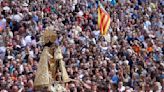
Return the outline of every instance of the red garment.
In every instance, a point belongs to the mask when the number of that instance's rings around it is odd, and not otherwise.
[[[89,15],[88,14],[84,14],[84,18],[87,19],[89,19]]]
[[[50,13],[51,11],[50,7],[47,7],[46,9],[45,7],[43,11],[47,13]]]
[[[82,23],[81,22],[82,17],[77,17],[78,24]]]
[[[138,54],[140,53],[141,48],[138,46],[134,45],[133,47],[132,45],[133,50]]]

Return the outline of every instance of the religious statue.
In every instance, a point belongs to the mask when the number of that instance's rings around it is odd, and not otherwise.
[[[71,80],[68,76],[65,66],[65,63],[64,63],[62,54],[60,46],[55,45],[54,43],[57,37],[55,32],[51,30],[47,29],[45,31],[41,37],[41,41],[44,46],[42,53],[40,57],[40,60],[38,66],[37,71],[35,75],[34,86],[36,88],[41,88],[45,87],[49,88],[49,91],[52,92],[58,92],[54,90],[56,90],[60,89],[65,90],[65,88],[61,85],[61,81],[63,83],[69,82]],[[59,92],[61,92],[60,90]]]

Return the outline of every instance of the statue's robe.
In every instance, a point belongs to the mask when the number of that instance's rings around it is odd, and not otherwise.
[[[43,51],[40,57],[39,63],[37,69],[37,71],[35,75],[34,86],[37,87],[48,87],[52,82],[52,76],[49,71],[49,63],[48,63],[51,58],[53,58],[51,54],[48,53],[49,49],[49,47],[45,47],[43,50]]]
[[[52,85],[56,80],[57,82],[56,77],[57,74],[56,73],[58,67],[61,72],[62,74],[61,78],[62,76],[62,81],[65,82],[69,82],[70,80],[69,78],[66,70],[64,61],[62,60],[63,58],[60,47],[58,47],[54,52],[54,49],[49,47],[45,47],[43,50],[42,55],[41,53],[40,60],[38,66],[37,71],[35,75],[34,86],[37,87],[48,87]]]

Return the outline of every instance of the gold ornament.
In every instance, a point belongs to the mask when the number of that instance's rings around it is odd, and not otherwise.
[[[47,28],[46,29],[41,36],[41,40],[40,38],[42,44],[44,45],[50,42],[53,43],[56,39],[57,35],[56,35],[55,31],[49,30],[51,29]]]

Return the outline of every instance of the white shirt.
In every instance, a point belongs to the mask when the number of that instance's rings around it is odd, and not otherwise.
[[[107,42],[111,42],[111,38],[110,34],[105,35],[104,37]]]
[[[117,36],[113,36],[112,41],[115,42],[117,41],[118,37]]]
[[[31,36],[29,35],[25,37],[25,42],[26,44],[30,44],[32,41]]]
[[[32,40],[31,44],[34,46],[36,46],[37,45],[36,40]]]
[[[83,16],[84,15],[83,11],[79,11],[77,15],[79,16]]]
[[[19,70],[20,74],[21,73],[25,70],[24,69],[23,65],[20,65]]]
[[[96,44],[96,42],[95,38],[92,38],[93,43]]]
[[[147,29],[151,24],[151,22],[150,21],[146,21],[144,24],[144,25]]]
[[[6,19],[2,18],[4,19],[0,20],[0,24],[2,24],[0,26],[3,28],[5,28],[6,24]]]
[[[118,88],[118,91],[121,92],[125,91],[125,87],[123,86],[120,88]]]
[[[0,48],[0,53],[2,53],[6,52],[6,48],[3,46],[1,47]]]
[[[100,31],[93,31],[94,35],[98,36],[100,33]]]
[[[3,18],[1,21],[2,23],[6,23],[6,19]]]
[[[34,57],[34,52],[32,51],[30,51],[29,54],[31,57]]]
[[[26,46],[26,43],[24,38],[21,39],[21,44],[22,46]]]
[[[18,14],[15,15],[14,16],[13,14],[12,19],[18,22],[20,22],[22,19],[22,17]]]

